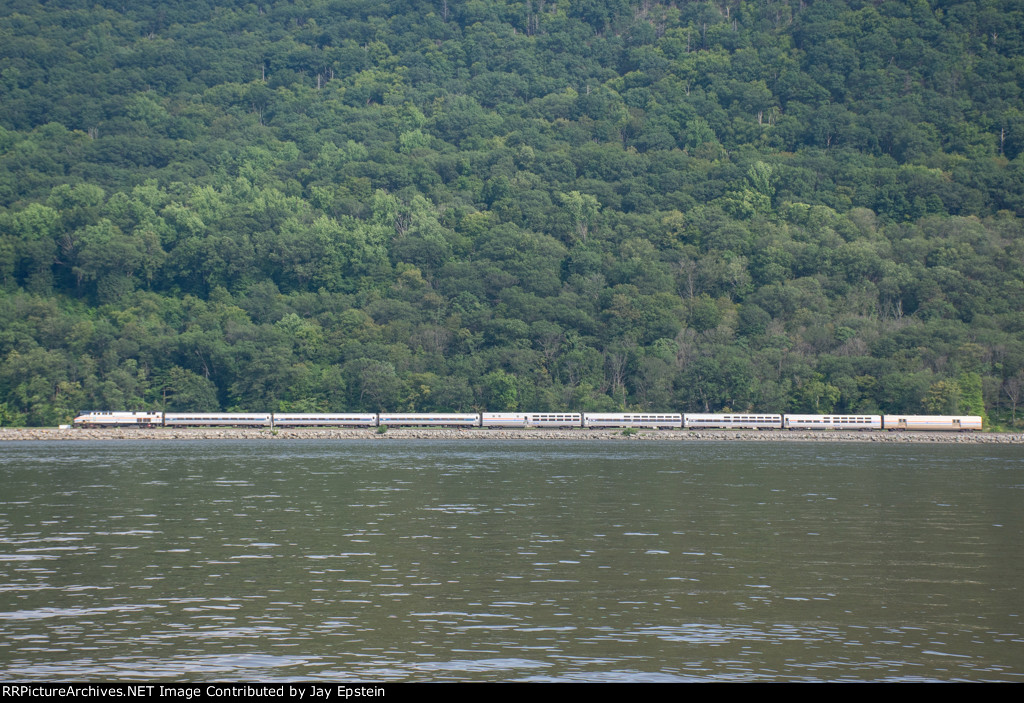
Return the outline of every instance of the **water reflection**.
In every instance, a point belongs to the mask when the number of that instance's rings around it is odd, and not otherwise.
[[[0,622],[0,679],[229,679],[659,681],[716,680],[1018,680],[1024,672],[1024,637],[1020,620],[1023,460],[1013,447],[742,444],[479,443],[471,442],[305,442],[29,443],[0,446]]]

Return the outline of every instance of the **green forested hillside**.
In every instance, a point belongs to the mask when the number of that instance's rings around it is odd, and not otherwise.
[[[227,0],[2,0],[0,16],[0,425],[65,423],[76,409],[400,410],[613,409],[980,413],[1009,426],[1024,393],[1024,10],[1012,0],[657,2],[649,0],[306,0],[251,2]]]

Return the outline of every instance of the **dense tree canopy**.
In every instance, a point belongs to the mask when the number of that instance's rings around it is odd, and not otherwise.
[[[55,424],[79,409],[399,410],[746,410],[828,412],[986,412],[997,424],[1016,420],[1024,369],[1024,9],[1009,0],[658,2],[650,0],[368,0],[61,2],[10,0],[0,21],[0,424]]]

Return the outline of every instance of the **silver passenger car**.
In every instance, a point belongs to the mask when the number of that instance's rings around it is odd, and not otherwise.
[[[685,413],[684,418],[684,428],[689,429],[782,429],[782,414],[733,413],[729,414],[695,414]]]
[[[679,414],[667,413],[585,413],[583,426],[587,428],[641,428],[664,429],[678,429],[682,428],[683,415]]]
[[[799,414],[785,414],[783,427],[787,429],[822,430],[832,429],[837,430],[880,430],[882,426],[882,417],[878,415],[821,415]]]

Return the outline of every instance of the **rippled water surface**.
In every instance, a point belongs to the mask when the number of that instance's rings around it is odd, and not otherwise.
[[[1024,677],[1024,451],[1016,447],[771,443],[388,441],[8,443],[0,447],[0,679],[280,680],[309,678],[365,681],[1020,680]]]

